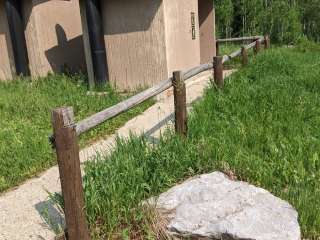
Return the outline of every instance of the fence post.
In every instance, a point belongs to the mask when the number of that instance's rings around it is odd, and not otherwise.
[[[214,72],[214,81],[216,85],[220,88],[223,88],[224,84],[223,69],[223,57],[221,56],[217,56],[213,58]]]
[[[264,40],[265,45],[265,49],[269,49],[270,47],[270,37],[267,35],[265,35]]]
[[[261,48],[261,43],[259,39],[256,41],[256,42],[254,50],[255,54],[258,54],[260,52]]]
[[[242,61],[242,65],[244,66],[248,65],[248,54],[247,50],[243,45],[241,49]]]
[[[216,41],[216,56],[219,56],[220,54],[220,48],[219,50],[220,46],[220,45],[218,41]]]
[[[74,125],[73,107],[65,107],[53,110],[52,115],[52,122],[54,133],[54,139],[59,169],[62,192],[64,203],[65,216],[68,235],[68,240],[90,240],[90,238],[86,216],[84,212],[84,198],[81,174],[79,154],[79,148],[77,140],[77,137]]]
[[[173,73],[173,79],[174,97],[175,117],[175,130],[177,134],[183,136],[187,136],[187,116],[186,95],[186,88],[183,77],[183,73],[180,71],[176,71],[174,72]]]

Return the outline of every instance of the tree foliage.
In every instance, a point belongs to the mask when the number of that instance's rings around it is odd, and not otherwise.
[[[223,37],[263,34],[267,33],[270,34],[274,41],[285,43],[293,43],[303,35],[304,35],[313,40],[320,41],[320,7],[319,0],[217,0],[215,1],[218,36]]]

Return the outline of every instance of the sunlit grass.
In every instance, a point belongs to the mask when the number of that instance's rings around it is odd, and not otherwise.
[[[219,46],[219,55],[227,55],[241,48],[242,46],[242,44],[232,43],[220,43]]]
[[[234,52],[238,50],[243,46],[250,44],[252,42],[240,43],[242,42],[238,43],[221,43],[220,46],[219,55],[221,56],[225,55],[229,55]],[[242,57],[241,55],[229,61],[224,64],[224,69],[237,69],[241,67],[242,63]],[[251,61],[253,56],[254,56],[254,52],[253,48],[252,48],[248,50],[248,59],[249,63]],[[264,46],[265,45],[262,45],[262,49]]]
[[[160,144],[152,148],[145,138],[132,137],[129,141],[120,140],[114,153],[110,157],[86,164],[86,175],[84,180],[87,212],[93,234],[98,238],[113,238],[115,233],[131,237],[141,234],[143,239],[149,239],[152,235],[147,227],[145,211],[140,204],[143,200],[156,195],[188,177],[217,170],[234,172],[238,178],[267,189],[277,196],[289,201],[299,212],[299,220],[304,236],[313,239],[320,237],[320,114],[319,102],[320,98],[320,52],[301,52],[293,48],[278,48],[263,53],[251,61],[250,65],[227,79],[225,88],[221,91],[212,87],[207,90],[203,100],[195,105],[189,117],[189,129],[188,138],[184,140],[170,133],[160,140]]]
[[[34,81],[25,78],[10,82],[0,82],[0,188],[0,192],[16,185],[56,163],[55,156],[48,141],[48,136],[52,133],[51,122],[51,112],[53,108],[63,106],[73,106],[77,121],[96,112],[113,105],[125,98],[121,96],[108,87],[104,90],[109,93],[104,96],[87,96],[87,87],[84,81],[84,76],[80,75],[74,77],[62,75],[48,77]],[[151,103],[148,102],[143,105],[104,124],[83,136],[80,140],[81,147],[101,136],[112,133],[120,126],[133,116],[143,111]]]

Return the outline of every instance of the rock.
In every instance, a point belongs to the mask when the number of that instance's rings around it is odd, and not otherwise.
[[[301,240],[300,228],[297,219],[298,215],[294,208],[286,202],[274,196],[266,190],[250,185],[244,182],[232,181],[225,174],[218,172],[213,173],[196,177],[174,187],[167,192],[160,195],[156,202],[156,207],[159,218],[162,218],[161,223],[165,218],[167,222],[165,229],[166,233],[172,238],[232,240]]]

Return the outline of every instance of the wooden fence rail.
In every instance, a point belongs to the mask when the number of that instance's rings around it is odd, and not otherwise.
[[[255,41],[259,39],[263,38],[263,36],[251,36],[247,37],[243,37],[235,38],[219,39],[215,40],[219,43],[234,42],[252,41]]]
[[[76,125],[76,129],[77,135],[79,135],[87,131],[116,116],[122,113],[127,111],[145,101],[153,97],[172,87],[172,78],[162,81],[161,82],[150,88],[115,105],[102,111],[95,114],[81,121]],[[207,63],[194,68],[186,72],[182,76],[184,80],[188,79],[202,72],[212,69],[213,65],[212,63]]]
[[[225,43],[229,43],[242,42],[242,43],[250,41],[254,42],[258,40],[263,39],[263,36],[251,36],[249,37],[245,37],[233,38],[221,39],[217,39],[216,42],[216,51],[217,55],[220,55],[220,44]]]
[[[224,55],[223,58],[223,63],[225,63],[241,55],[242,55],[242,48],[238,50],[237,50],[234,52],[228,55]],[[260,46],[261,43],[267,41],[263,38],[260,38],[255,41],[247,45],[243,46],[243,48],[245,48],[247,50],[254,48],[258,45]],[[269,39],[268,37],[267,39]]]
[[[90,240],[90,234],[84,209],[84,199],[79,156],[79,149],[77,136],[120,114],[157,95],[172,87],[174,88],[175,124],[175,129],[178,134],[185,137],[187,136],[187,119],[186,92],[185,81],[193,77],[202,72],[212,69],[214,70],[214,81],[217,87],[223,88],[224,84],[223,69],[223,63],[242,55],[242,62],[245,66],[248,62],[248,50],[253,48],[257,54],[261,49],[261,43],[264,43],[266,49],[270,47],[270,40],[268,36],[258,37],[247,37],[245,40],[256,40],[229,55],[214,57],[213,62],[200,65],[185,72],[179,71],[174,72],[171,78],[164,80],[152,87],[113,106],[95,114],[77,123],[74,123],[73,112],[72,107],[64,107],[53,110],[52,115],[52,124],[54,133],[50,138],[51,143],[53,143],[56,150],[63,197],[68,240]],[[225,40],[218,40],[221,42],[230,42],[230,38]],[[242,42],[244,38],[240,39],[235,39]]]

